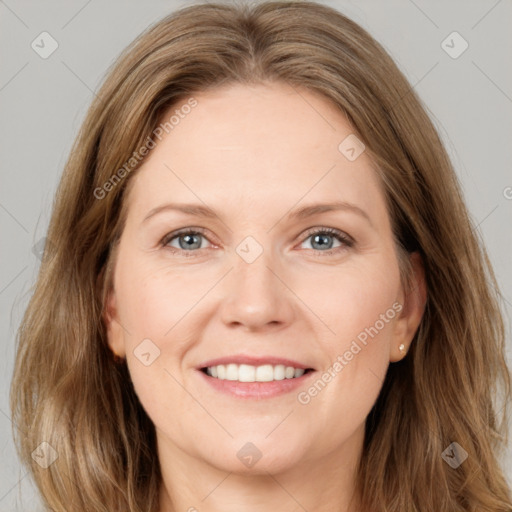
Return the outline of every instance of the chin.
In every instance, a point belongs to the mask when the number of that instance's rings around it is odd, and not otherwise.
[[[217,445],[219,456],[207,462],[225,471],[241,475],[264,475],[282,473],[297,465],[305,455],[303,449],[305,444],[299,445],[292,443],[283,443],[284,440],[267,438],[263,435],[255,435],[242,438],[238,437],[230,441],[228,446]]]

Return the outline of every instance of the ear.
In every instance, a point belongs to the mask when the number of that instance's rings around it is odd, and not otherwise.
[[[403,306],[395,323],[393,340],[390,349],[390,361],[395,362],[401,360],[406,354],[422,319],[425,307],[427,295],[426,285],[423,261],[419,252],[414,252],[408,256],[410,261],[412,274],[409,289],[402,291],[399,302]],[[405,349],[402,351],[398,348],[403,344]]]
[[[119,357],[123,358],[126,356],[123,329],[121,325],[118,321],[118,316],[115,292],[112,287],[107,294],[103,316],[106,327],[108,344],[113,353]]]

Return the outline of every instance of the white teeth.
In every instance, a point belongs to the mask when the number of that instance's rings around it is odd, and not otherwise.
[[[305,373],[304,369],[281,365],[273,365],[267,364],[256,367],[251,365],[243,364],[239,365],[231,363],[230,364],[213,366],[206,369],[206,373],[210,376],[222,380],[227,380],[243,382],[268,382],[301,377]]]
[[[273,373],[273,366],[271,365],[264,365],[262,366],[258,366],[256,369],[256,381],[261,382],[268,382],[272,381],[274,376]]]
[[[256,369],[254,366],[242,364],[238,368],[238,380],[241,382],[254,382],[256,379]]]
[[[230,380],[235,381],[233,380],[238,380],[238,366],[235,364],[228,364],[226,367],[226,380]]]
[[[283,365],[276,365],[274,368],[273,372],[274,374],[273,376],[274,380],[283,380],[285,377],[285,366]]]
[[[285,378],[287,379],[294,378],[295,369],[292,367],[286,367],[285,372]]]

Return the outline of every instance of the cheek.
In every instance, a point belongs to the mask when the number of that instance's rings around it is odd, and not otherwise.
[[[335,334],[331,333],[323,339],[322,346],[325,364],[317,379],[299,398],[299,403],[315,408],[315,415],[321,419],[327,429],[332,428],[334,436],[341,431],[347,434],[363,421],[371,409],[381,389],[389,363],[389,351],[393,336],[393,331],[400,307],[397,301],[400,280],[398,266],[389,265],[373,265],[332,276],[329,283],[329,288],[322,301],[317,297],[316,307],[319,316],[323,318]]]
[[[215,281],[214,276],[188,270],[181,271],[161,265],[156,265],[143,262],[126,260],[120,267],[119,278],[119,295],[122,299],[120,311],[120,316],[126,318],[127,328],[133,335],[132,343],[136,343],[141,336],[155,339],[164,344],[173,337],[175,327],[190,314]]]
[[[330,332],[325,339],[325,346],[332,359],[349,348],[355,339],[366,349],[360,353],[379,353],[378,345],[385,346],[391,335],[393,326],[397,316],[397,306],[396,301],[399,296],[400,286],[400,274],[395,260],[376,257],[367,261],[364,265],[345,267],[324,277],[318,276],[314,280],[309,278],[310,283],[303,289],[305,294],[309,286],[311,291],[308,295],[308,306],[330,327]],[[381,341],[370,346],[370,340]]]
[[[351,342],[357,339],[364,348],[362,356],[385,354],[387,347],[384,341],[391,334],[393,306],[399,290],[399,267],[377,254],[361,264],[349,264],[338,267],[319,267],[315,272],[293,269],[283,276],[299,297],[303,297],[305,306],[295,298],[283,291],[282,300],[294,301],[299,309],[308,306],[307,318],[312,318],[311,313],[321,321],[311,335],[322,341],[322,350],[331,361],[351,348]],[[178,355],[201,327],[203,315],[205,323],[217,308],[207,307],[207,294],[219,279],[219,269],[202,265],[174,268],[164,262],[157,265],[127,258],[120,263],[117,287],[120,299],[120,317],[125,319],[128,342],[132,351],[143,339],[150,338],[168,356]]]
[[[207,290],[206,283],[199,282],[198,287],[190,286],[191,281],[178,272],[171,273],[161,268],[127,260],[120,267],[118,293],[123,299],[120,310],[120,316],[126,320],[125,343],[128,368],[135,391],[144,409],[157,428],[163,428],[186,438],[186,431],[179,416],[174,412],[188,410],[191,405],[190,397],[182,386],[183,381],[182,364],[187,351],[197,337],[198,323],[189,321],[193,316],[193,309],[199,299]]]

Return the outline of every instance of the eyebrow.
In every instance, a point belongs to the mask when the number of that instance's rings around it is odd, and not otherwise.
[[[314,215],[332,211],[348,211],[357,214],[367,220],[369,224],[373,227],[372,221],[367,213],[362,209],[356,205],[345,201],[338,201],[330,203],[308,205],[289,212],[284,216],[291,220],[302,220]],[[144,223],[159,213],[169,211],[176,211],[195,216],[205,218],[215,218],[220,219],[219,215],[213,210],[206,206],[195,204],[169,203],[153,208],[145,217],[142,222]]]

